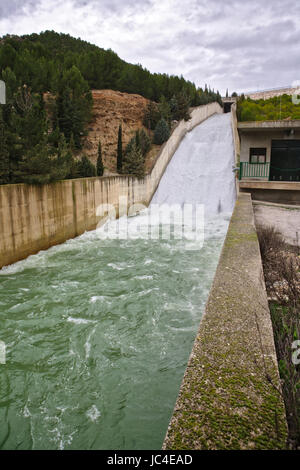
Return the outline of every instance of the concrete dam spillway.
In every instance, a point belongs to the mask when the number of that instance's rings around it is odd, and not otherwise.
[[[6,344],[6,364],[0,368],[0,449],[156,449],[161,448],[216,268],[235,200],[234,155],[230,113],[209,118],[187,134],[167,167],[148,211],[156,204],[204,204],[205,235],[203,248],[199,249],[196,241],[177,239],[154,240],[143,238],[117,240],[112,238],[102,239],[95,230],[0,270],[0,340]],[[143,222],[146,212],[136,217],[119,219],[119,227]],[[116,222],[108,221],[105,227],[106,231],[114,230]]]
[[[232,212],[236,196],[233,171],[234,161],[231,120],[231,115],[220,114],[209,118],[191,132],[187,134],[181,145],[173,157],[166,170],[151,203],[162,204],[181,204],[185,203],[196,204],[203,204],[205,208],[205,215],[208,219],[219,212]]]

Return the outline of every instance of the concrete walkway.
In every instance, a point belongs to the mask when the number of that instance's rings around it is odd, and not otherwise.
[[[164,449],[212,450],[227,449],[284,449],[286,445],[287,427],[284,404],[282,397],[271,321],[263,277],[261,260],[254,220],[252,204],[250,195],[244,193],[239,196],[231,221],[211,291],[190,358],[164,444]]]

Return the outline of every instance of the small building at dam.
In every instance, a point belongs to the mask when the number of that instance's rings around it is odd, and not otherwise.
[[[240,191],[250,192],[254,198],[268,201],[295,204],[300,203],[300,120],[278,120],[280,121],[242,122],[238,122],[238,130],[240,138],[241,147],[240,158]]]

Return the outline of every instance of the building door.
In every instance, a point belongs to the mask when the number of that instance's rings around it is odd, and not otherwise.
[[[270,181],[300,181],[300,140],[273,140],[272,143],[271,159],[270,174]]]

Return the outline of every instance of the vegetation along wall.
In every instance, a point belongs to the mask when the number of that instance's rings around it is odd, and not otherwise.
[[[217,102],[194,108],[189,121],[180,121],[169,139],[163,147],[150,173],[141,179],[125,175],[96,178],[87,178],[59,181],[51,184],[39,185],[17,184],[0,186],[0,268],[24,258],[41,250],[60,243],[79,235],[88,230],[95,229],[101,217],[96,215],[96,208],[102,204],[113,204],[117,207],[119,200],[119,196],[127,196],[129,205],[140,203],[147,205],[150,201],[169,162],[185,134],[211,115],[223,112],[221,107]]]

